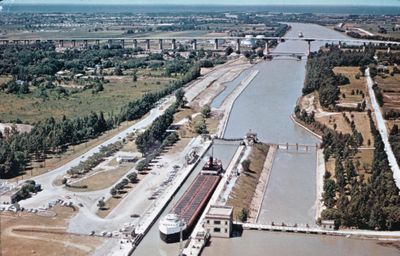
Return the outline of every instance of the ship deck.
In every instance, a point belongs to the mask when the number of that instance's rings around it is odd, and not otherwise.
[[[173,211],[182,218],[183,218],[187,225],[191,226],[195,220],[197,215],[200,213],[206,202],[207,202],[218,183],[221,178],[219,175],[202,175],[198,175],[184,194],[174,207]]]

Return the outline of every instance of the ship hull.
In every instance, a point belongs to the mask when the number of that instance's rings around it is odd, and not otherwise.
[[[168,234],[166,234],[160,231],[160,236],[161,240],[162,240],[166,243],[176,243],[180,241],[180,232]],[[188,238],[189,233],[186,228],[185,230],[182,231],[182,235],[184,241],[185,240]]]

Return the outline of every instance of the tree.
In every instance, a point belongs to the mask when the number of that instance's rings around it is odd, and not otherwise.
[[[133,173],[129,173],[127,176],[127,177],[131,183],[135,183],[137,180],[137,173],[135,172],[131,172]]]
[[[113,197],[115,197],[117,194],[117,190],[115,188],[111,188],[110,193],[112,196]]]
[[[122,69],[120,67],[116,67],[114,70],[114,75],[118,76],[122,76],[123,74]]]
[[[199,119],[201,120],[197,120],[194,125],[195,132],[199,134],[206,134],[208,133],[207,128],[207,126],[204,120],[205,119]]]
[[[133,73],[132,80],[134,82],[136,82],[138,78],[137,76],[137,72],[136,71]]]
[[[210,117],[211,112],[211,108],[209,104],[205,104],[207,105],[204,105],[201,111],[201,112],[203,116],[203,117],[207,118]]]
[[[185,103],[185,97],[184,99],[185,94],[183,90],[181,89],[180,89],[176,91],[175,95],[177,104],[180,106],[184,105]]]
[[[248,218],[248,210],[246,208],[242,208],[242,209],[239,215],[239,220],[242,222],[246,222]]]
[[[247,172],[251,169],[250,168],[251,161],[247,159],[243,161],[242,162],[241,164],[244,171]]]
[[[229,46],[225,48],[225,55],[228,56],[232,54],[233,52],[233,50],[231,46]]]
[[[257,55],[259,58],[263,58],[264,56],[264,51],[262,49],[258,49],[260,50],[257,50]]]
[[[100,210],[103,210],[105,206],[104,198],[103,198],[99,200],[97,206]]]

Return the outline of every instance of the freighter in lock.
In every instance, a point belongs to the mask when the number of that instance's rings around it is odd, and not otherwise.
[[[165,216],[160,222],[159,227],[160,235],[161,239],[167,243],[174,243],[180,241],[181,235],[183,240],[187,239],[197,222],[202,212],[203,211],[217,186],[220,180],[223,169],[221,161],[216,159],[211,156],[200,172],[180,199],[174,206],[170,213]]]

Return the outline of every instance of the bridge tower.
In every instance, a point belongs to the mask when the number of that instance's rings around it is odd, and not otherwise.
[[[236,41],[236,51],[240,52],[241,45],[241,41],[242,40],[238,39]]]
[[[171,47],[173,51],[175,51],[177,47],[176,46],[176,39],[172,39],[171,43]]]
[[[194,39],[192,41],[192,49],[196,51],[197,49],[197,41],[198,40]]]
[[[150,51],[150,40],[148,39],[146,39],[146,48],[144,48],[148,51]]]
[[[217,50],[219,49],[218,40],[219,39],[214,39],[214,49]]]
[[[133,49],[137,49],[138,48],[138,44],[137,39],[133,39],[133,46],[132,44]]]
[[[163,49],[163,40],[161,39],[159,39],[159,50],[162,51]]]

